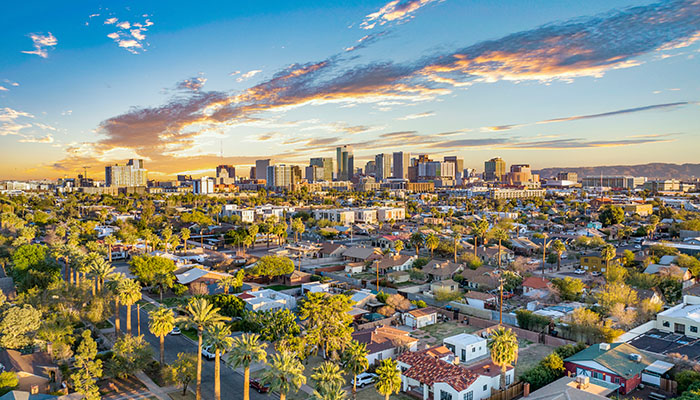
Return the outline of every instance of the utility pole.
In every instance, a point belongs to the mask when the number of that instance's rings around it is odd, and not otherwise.
[[[502,325],[502,321],[503,301],[503,284],[504,280],[503,275],[501,269],[501,274],[499,275],[500,291],[499,312],[499,326]]]
[[[379,292],[379,260],[375,260],[376,279],[376,290],[378,294]]]
[[[546,253],[547,234],[545,232],[543,235],[543,249],[542,276],[544,279],[545,273]]]

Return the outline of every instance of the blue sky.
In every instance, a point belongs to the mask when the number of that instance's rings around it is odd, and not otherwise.
[[[75,176],[85,165],[92,175],[101,176],[105,164],[143,157],[156,178],[183,172],[207,174],[221,161],[246,168],[256,158],[272,156],[278,162],[305,164],[310,156],[332,155],[334,146],[351,143],[359,160],[367,160],[376,153],[399,150],[420,154],[463,156],[466,165],[481,170],[485,159],[500,155],[509,163],[529,163],[536,167],[697,161],[699,114],[700,3],[696,1],[641,2],[623,1],[508,1],[405,0],[345,2],[225,2],[203,5],[180,2],[95,3],[91,2],[12,4],[0,18],[4,37],[0,47],[0,144],[4,150],[0,178]]]

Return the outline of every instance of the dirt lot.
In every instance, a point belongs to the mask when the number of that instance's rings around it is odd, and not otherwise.
[[[412,332],[410,335],[420,340],[419,345],[426,344],[430,346],[441,345],[444,338],[462,333],[471,333],[475,331],[474,328],[456,321],[451,321],[449,322],[439,323],[421,328]]]
[[[556,347],[532,343],[525,341],[519,341],[520,349],[519,348],[518,362],[515,369],[516,379],[525,371],[536,365],[540,360],[551,353]]]

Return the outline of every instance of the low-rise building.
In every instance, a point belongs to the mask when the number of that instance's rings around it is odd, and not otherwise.
[[[269,289],[263,289],[256,291],[248,291],[238,295],[238,297],[246,303],[246,309],[252,311],[260,311],[273,310],[288,309],[292,310],[296,308],[296,299],[292,296]]]
[[[426,307],[408,311],[403,314],[404,324],[414,329],[418,329],[427,326],[435,324],[437,321],[437,310],[431,307]]]
[[[443,344],[458,358],[461,363],[470,363],[482,359],[488,355],[487,340],[483,337],[471,334],[464,333],[452,336],[443,339]]]
[[[368,352],[367,359],[370,365],[378,364],[383,359],[395,358],[401,351],[417,351],[418,339],[410,337],[408,332],[387,326],[379,326],[374,328],[370,329],[356,331],[352,333],[352,338],[360,343],[364,343],[367,347]]]
[[[670,332],[695,338],[700,338],[700,297],[687,295],[683,299],[682,303],[657,314],[656,319],[656,328],[661,331],[666,332]]]

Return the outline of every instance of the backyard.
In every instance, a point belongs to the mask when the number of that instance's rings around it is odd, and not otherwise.
[[[411,336],[419,339],[421,344],[427,344],[430,346],[441,345],[444,338],[456,335],[462,333],[472,333],[476,331],[476,329],[470,326],[454,321],[448,321],[450,322],[439,323],[421,328],[411,332]]]
[[[515,372],[516,379],[522,375],[522,373],[533,367],[542,359],[556,349],[556,347],[543,345],[544,344],[538,344],[523,340],[519,340],[519,344],[520,348],[518,354],[518,361],[516,365]]]

